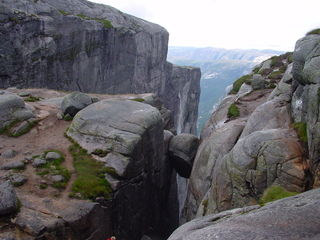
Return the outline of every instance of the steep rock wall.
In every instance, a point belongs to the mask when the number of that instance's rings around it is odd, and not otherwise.
[[[312,174],[315,176],[313,186],[318,188],[320,185],[320,173],[319,164],[320,150],[319,146],[320,142],[320,123],[319,119],[320,109],[320,73],[319,69],[320,65],[320,59],[319,55],[320,49],[320,35],[311,34],[297,41],[293,56],[294,60],[293,67],[293,99],[291,104],[292,108],[292,114],[295,121],[306,127],[307,133],[307,143]]]
[[[153,92],[162,98],[166,107],[179,115],[174,115],[175,126],[179,132],[195,132],[200,86],[200,69],[174,67],[166,62],[168,38],[168,32],[160,26],[123,13],[111,7],[82,0],[61,0],[49,1],[43,0],[35,1],[31,0],[13,1],[6,0],[1,3],[0,16],[0,88],[5,88],[10,86],[25,87],[42,87],[65,90],[79,90],[84,92],[107,93],[113,94]],[[171,97],[164,97],[169,91]],[[194,104],[188,105],[189,101]]]
[[[262,64],[254,69],[252,73],[245,77],[247,82],[235,83],[234,86],[238,85],[237,94],[229,94],[220,104],[207,123],[201,134],[201,144],[198,150],[188,184],[187,197],[180,222],[184,222],[192,219],[197,216],[202,216],[223,211],[229,209],[251,205],[258,203],[260,198],[268,187],[279,185],[290,191],[297,192],[305,191],[310,187],[309,172],[310,165],[307,159],[303,139],[294,129],[296,125],[292,120],[290,108],[292,95],[292,67],[290,54],[285,54],[268,60],[271,66],[266,71]]]

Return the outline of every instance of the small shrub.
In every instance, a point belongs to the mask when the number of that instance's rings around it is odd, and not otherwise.
[[[230,94],[234,94],[238,93],[239,89],[241,88],[242,84],[246,82],[247,83],[251,81],[252,80],[252,76],[250,73],[249,75],[245,75],[236,80],[233,84],[233,87],[231,91],[230,90]]]
[[[298,122],[293,124],[293,127],[296,131],[299,138],[301,142],[306,143],[308,142],[307,129],[307,124],[303,122]]]
[[[309,31],[306,35],[316,34],[319,35],[320,33],[320,28],[316,29]]]
[[[262,207],[263,206],[267,203],[270,202],[284,198],[294,196],[298,194],[297,192],[290,192],[284,189],[283,187],[279,186],[271,186],[265,190],[262,196],[259,201],[259,203]]]
[[[238,106],[237,108],[236,104],[232,103],[234,104],[231,104],[228,110],[228,113],[227,114],[228,118],[234,118],[240,116],[240,112]]]

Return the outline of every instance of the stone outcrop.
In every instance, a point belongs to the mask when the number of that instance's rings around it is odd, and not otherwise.
[[[318,189],[300,194],[296,196],[276,201],[269,204],[263,207],[258,206],[254,206],[235,209],[195,219],[181,226],[170,236],[168,240],[183,240],[200,239],[204,240],[219,239],[229,240],[238,239],[281,239],[285,240],[302,239],[318,239],[320,235],[319,211],[320,197],[320,190]]]
[[[4,95],[0,95],[0,132],[4,131],[8,128],[13,124],[27,120],[34,117],[34,115],[26,106],[22,98],[18,97],[17,95],[11,94],[2,94]]]
[[[15,213],[18,209],[18,200],[16,194],[12,185],[7,181],[8,182],[1,183],[0,186],[0,216],[3,217],[3,216]]]
[[[293,66],[293,98],[291,103],[294,121],[305,125],[307,132],[307,140],[309,156],[311,163],[311,171],[315,176],[314,187],[320,187],[320,173],[319,164],[320,150],[319,146],[320,128],[319,116],[320,96],[320,75],[319,71],[320,61],[319,53],[320,39],[320,35],[311,34],[297,41],[293,57],[294,61]]]
[[[121,12],[111,7],[82,0],[66,0],[44,1],[24,0],[16,2],[5,0],[1,2],[0,17],[0,30],[2,34],[0,41],[0,88],[5,88],[10,86],[23,87],[35,87],[65,90],[75,90],[83,92],[116,94],[152,92],[161,98],[166,108],[173,112],[175,126],[178,132],[190,132],[195,133],[200,89],[200,69],[194,68],[178,67],[166,62],[168,43],[168,32],[160,26]]]
[[[160,229],[161,204],[162,192],[166,186],[161,186],[161,175],[164,170],[163,161],[164,150],[163,139],[163,124],[160,112],[155,108],[143,103],[127,100],[102,100],[78,112],[68,130],[67,134],[91,154],[98,151],[106,153],[102,156],[94,156],[98,160],[104,162],[106,166],[111,167],[115,170],[115,174],[108,175],[107,178],[113,189],[112,207],[113,231],[120,239],[140,239],[143,234],[153,233],[159,233]]]
[[[267,64],[261,64],[252,74],[247,77],[247,84],[243,84],[236,95],[229,95],[223,100],[206,125],[201,134],[201,143],[197,153],[189,181],[186,201],[180,221],[184,222],[198,216],[202,216],[244,206],[256,204],[266,189],[271,186],[279,185],[292,192],[302,192],[310,187],[309,164],[307,160],[303,142],[296,132],[291,117],[290,107],[291,99],[292,65],[289,65],[289,54],[271,59],[271,68],[267,71],[258,69]],[[254,72],[261,72],[261,74],[254,74]],[[284,69],[288,69],[283,73]]]

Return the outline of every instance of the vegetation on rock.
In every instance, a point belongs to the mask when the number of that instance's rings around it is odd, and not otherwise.
[[[29,102],[34,102],[39,101],[42,99],[40,97],[34,96],[30,95],[32,96],[28,96],[28,97],[24,99],[24,101]]]
[[[309,31],[306,35],[316,34],[319,35],[320,33],[320,28],[316,29]]]
[[[284,189],[283,187],[279,186],[271,186],[265,190],[262,196],[259,201],[259,203],[262,207],[263,206],[267,203],[270,202],[284,198],[297,195],[299,193],[295,192],[290,192]]]
[[[69,196],[74,197],[79,196],[76,194],[80,194],[79,198],[86,199],[90,199],[94,200],[97,196],[98,197],[110,198],[112,190],[109,183],[105,178],[105,174],[109,171],[108,170],[101,161],[99,162],[92,158],[85,149],[81,148],[79,144],[73,142],[73,144],[68,148],[73,158],[75,170],[76,170],[77,177],[72,186],[72,192]]]
[[[250,74],[246,75],[245,75],[236,80],[233,84],[233,87],[231,91],[230,90],[230,94],[234,94],[238,93],[238,92],[240,89],[243,83],[249,83],[251,81],[252,77],[252,75]]]
[[[306,143],[308,142],[307,129],[307,124],[303,122],[298,122],[293,124],[293,127],[296,131],[299,138],[301,142]]]
[[[240,116],[240,112],[239,109],[236,104],[232,103],[234,104],[231,104],[228,110],[227,116],[229,117],[227,118],[234,118]]]
[[[63,155],[60,151],[56,150],[48,150],[43,153],[42,156],[43,157],[49,152],[54,152],[58,153],[61,157],[47,162],[47,163],[42,166],[41,165],[37,171],[37,175],[42,176],[50,175],[52,176],[56,175],[60,175],[63,177],[63,181],[57,182],[52,183],[51,186],[60,189],[64,189],[66,186],[71,176],[69,170],[62,166],[62,163],[65,159]],[[40,186],[41,190],[45,186]],[[34,156],[34,158],[36,157],[38,156]]]
[[[139,102],[143,102],[146,100],[142,98],[132,98],[134,99],[130,99],[128,100]]]
[[[80,17],[81,19],[88,20],[93,20],[103,24],[104,27],[107,28],[112,28],[113,26],[111,22],[109,20],[100,18],[95,18],[89,17],[83,14],[77,14],[76,16]]]

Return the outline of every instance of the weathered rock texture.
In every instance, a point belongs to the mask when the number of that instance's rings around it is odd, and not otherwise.
[[[320,48],[320,35],[315,35],[311,34],[297,41],[293,56],[294,60],[293,67],[293,99],[291,104],[292,106],[293,117],[296,122],[300,122],[306,125],[307,129],[308,147],[309,157],[311,161],[311,169],[315,177],[314,187],[320,187],[320,175],[319,164],[320,150],[319,146],[320,142],[320,123],[319,118],[320,110],[320,58],[319,54]]]
[[[255,69],[255,73],[262,71],[261,75],[252,73],[251,80],[252,87],[244,83],[236,95],[230,95],[225,98],[207,123],[201,134],[201,143],[197,153],[188,184],[188,191],[183,213],[180,220],[182,222],[190,220],[196,216],[202,216],[244,206],[256,204],[266,188],[275,185],[279,185],[292,192],[302,192],[309,188],[309,164],[307,160],[303,142],[298,136],[293,126],[290,108],[291,99],[292,65],[288,65],[289,55],[285,54],[277,58],[273,58],[271,62],[272,67],[268,71]],[[239,111],[239,116],[228,117],[228,112],[232,103]],[[262,63],[258,68],[267,64]],[[275,86],[274,90],[268,89]],[[283,69],[287,69],[285,73]]]
[[[122,239],[139,239],[145,234],[154,233],[159,233],[161,224],[161,200],[163,200],[163,193],[167,187],[161,184],[161,177],[166,168],[164,165],[163,124],[160,112],[155,108],[149,105],[129,100],[104,100],[95,103],[80,111],[75,117],[67,133],[71,137],[90,153],[101,150],[107,154],[103,157],[96,156],[97,160],[105,162],[106,166],[114,168],[118,176],[111,175],[107,177],[113,188],[112,213],[113,230],[115,235]]]
[[[128,93],[144,93],[149,92],[156,93],[174,114],[175,127],[181,132],[195,132],[200,88],[200,69],[193,68],[178,67],[166,62],[168,39],[169,33],[162,27],[123,13],[111,7],[93,3],[83,0],[69,0],[39,1],[29,0],[15,1],[5,0],[1,2],[0,17],[0,29],[1,33],[0,44],[0,88],[5,88],[10,86],[47,88],[88,92],[117,94]]]
[[[195,219],[181,226],[170,236],[168,240],[189,240],[193,239],[206,240],[219,239],[230,240],[239,239],[237,240],[254,239],[279,239],[283,240],[318,239],[320,235],[320,226],[319,217],[320,211],[318,207],[320,203],[320,190],[318,189],[300,194],[296,196],[276,201],[263,207],[255,206],[235,209]]]

